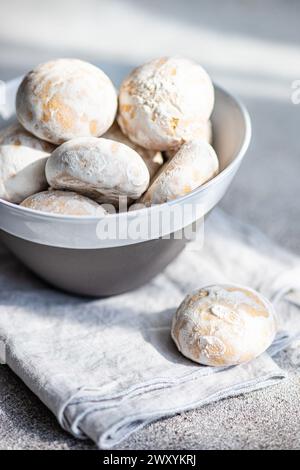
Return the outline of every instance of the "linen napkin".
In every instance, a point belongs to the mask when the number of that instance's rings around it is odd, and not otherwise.
[[[0,339],[5,346],[4,357],[8,365],[49,408],[57,417],[62,427],[78,438],[91,438],[101,449],[111,448],[139,428],[156,419],[201,406],[216,400],[275,384],[286,376],[271,357],[291,342],[300,330],[300,319],[297,302],[282,299],[293,288],[292,296],[297,294],[299,275],[299,259],[280,248],[251,227],[240,224],[220,210],[215,210],[205,223],[205,243],[202,249],[196,240],[161,274],[142,288],[119,296],[98,300],[74,297],[52,289],[32,275],[4,250],[0,252]],[[268,351],[247,364],[226,368],[201,367],[180,355],[169,336],[172,315],[186,294],[202,285],[219,282],[232,282],[248,285],[275,299],[282,324],[281,331]]]

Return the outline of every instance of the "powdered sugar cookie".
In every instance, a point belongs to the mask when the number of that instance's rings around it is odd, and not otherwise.
[[[261,295],[249,288],[231,285],[215,285],[202,288],[192,294],[187,296],[179,307],[173,319],[171,335],[179,350],[185,356],[201,364],[213,366],[229,366],[249,361],[264,352],[271,345],[276,333],[276,319],[274,310],[270,302]]]
[[[131,148],[121,143],[107,139],[89,137],[91,138],[77,138],[63,144],[53,152],[47,162],[46,169],[46,176],[50,186],[56,189],[65,189],[72,190],[88,196],[100,202],[111,203],[118,203],[119,197],[126,197],[130,199],[138,199],[149,186],[149,172],[142,158]]]
[[[218,171],[219,165],[217,156],[213,148],[208,143],[203,140],[193,140],[182,145],[178,151],[169,162],[167,162],[152,183],[147,191],[143,196],[141,200],[145,205],[160,204],[177,198],[187,194],[212,178]]]
[[[45,175],[45,165],[48,157],[55,147],[47,142],[40,140],[29,133],[20,125],[16,123],[0,131],[0,197],[8,201],[15,203],[19,203],[30,195],[47,188],[47,183]]]
[[[24,200],[21,204],[21,206],[35,210],[57,214],[79,216],[102,216],[106,214],[106,211],[98,204],[94,201],[88,198],[73,192],[54,190],[50,190],[42,192],[33,195]]]
[[[120,89],[118,121],[123,132],[133,141],[146,148],[160,150],[166,150],[178,147],[185,142],[202,137],[204,124],[209,120],[214,104],[214,89],[210,78],[204,69],[195,62],[182,58],[165,57],[154,60],[135,69],[123,82]]]
[[[19,88],[16,100],[16,111],[18,119],[24,127],[38,137],[53,143],[58,144],[76,137],[85,136],[100,136],[110,127],[114,120],[117,108],[117,99],[116,92],[112,83],[105,73],[100,69],[89,63],[75,59],[57,59],[38,66],[26,75]]]

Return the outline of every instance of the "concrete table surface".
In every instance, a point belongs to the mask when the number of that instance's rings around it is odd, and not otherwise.
[[[283,1],[276,0],[212,1],[208,2],[192,0],[185,2],[178,0],[149,1],[143,0],[89,0],[85,2],[60,0],[53,0],[45,15],[44,2],[32,1],[2,0],[1,15],[5,19],[0,28],[0,79],[5,80],[26,72],[32,66],[53,57],[66,56],[79,57],[101,65],[117,83],[131,67],[154,56],[174,54],[187,55],[201,62],[216,80],[231,91],[240,95],[248,107],[253,122],[253,139],[248,155],[221,206],[240,220],[252,223],[282,245],[300,255],[300,147],[299,142],[300,106],[292,102],[293,82],[300,79],[300,37],[299,26],[300,4],[295,0]],[[291,351],[287,349],[278,356],[279,364],[290,371],[289,378],[278,386],[229,399],[186,413],[153,423],[120,444],[119,449],[300,449],[300,371],[292,366]],[[44,406],[6,366],[0,366],[0,449],[95,449],[91,443],[76,440],[61,430],[53,416]]]

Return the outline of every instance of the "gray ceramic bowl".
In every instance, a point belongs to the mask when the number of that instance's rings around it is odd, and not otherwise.
[[[12,204],[0,199],[0,237],[12,253],[37,275],[56,287],[78,295],[99,296],[107,296],[121,293],[141,286],[163,270],[184,248],[187,242],[185,238],[177,239],[172,233],[192,224],[210,211],[220,200],[228,188],[240,164],[249,144],[251,132],[250,119],[243,105],[220,87],[215,86],[216,100],[212,118],[214,142],[214,146],[219,157],[221,170],[217,176],[204,185],[185,196],[166,204],[133,212],[109,215],[105,217],[105,231],[102,225],[104,221],[93,217],[73,217],[48,214],[34,211]],[[115,227],[125,227],[140,224],[144,226],[151,221],[151,234],[132,238],[127,232],[116,237],[107,234],[114,233]],[[193,211],[185,211],[183,217],[176,220],[170,229],[163,228],[154,220],[165,220],[170,211],[192,206]],[[171,232],[169,239],[161,238]]]

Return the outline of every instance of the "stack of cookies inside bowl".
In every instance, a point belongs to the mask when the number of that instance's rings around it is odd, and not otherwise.
[[[93,65],[77,59],[59,59],[39,65],[25,76],[17,92],[16,105],[17,121],[0,132],[0,198],[31,209],[51,213],[78,216],[103,216],[112,211],[119,211],[120,198],[125,199],[129,210],[166,202],[189,193],[215,176],[219,169],[218,158],[212,146],[212,132],[210,118],[214,105],[214,88],[209,76],[201,66],[187,59],[174,57],[155,59],[135,69],[124,80],[118,93],[108,76],[100,69]]]

